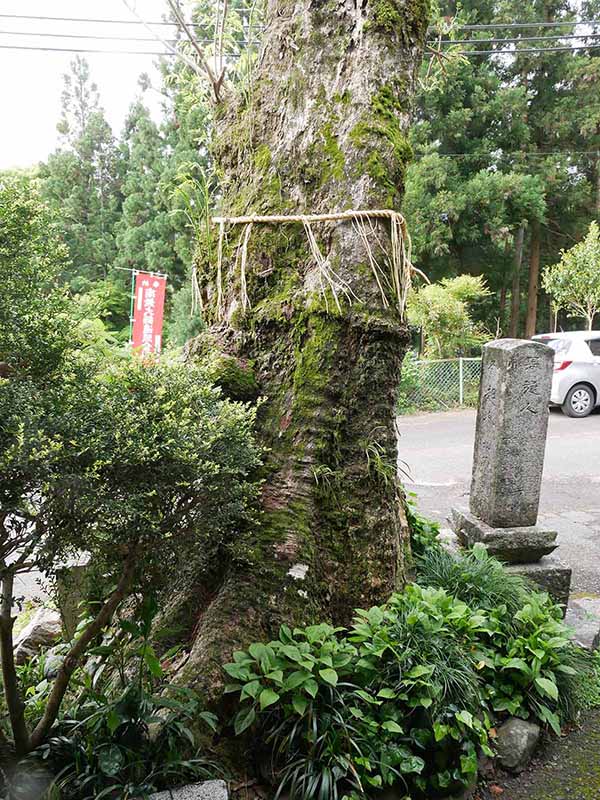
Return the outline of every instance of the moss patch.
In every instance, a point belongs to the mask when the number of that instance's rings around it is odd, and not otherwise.
[[[356,147],[367,154],[366,159],[363,165],[376,184],[388,192],[388,201],[391,206],[403,189],[406,167],[412,158],[413,152],[407,137],[403,130],[400,115],[403,110],[403,99],[407,96],[401,87],[388,84],[380,87],[372,99],[369,112],[355,126],[351,132],[351,140]]]
[[[258,395],[258,385],[251,364],[247,362],[243,362],[234,356],[223,354],[215,354],[208,363],[209,374],[212,381],[218,386],[222,388],[226,396],[234,400],[247,401],[255,399]]]

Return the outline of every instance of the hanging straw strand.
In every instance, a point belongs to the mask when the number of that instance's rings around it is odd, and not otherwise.
[[[352,298],[359,299],[349,284],[333,270],[327,258],[323,256],[312,227],[314,223],[334,221],[350,221],[362,242],[385,308],[390,306],[384,283],[393,294],[400,314],[404,312],[413,271],[423,275],[411,265],[411,242],[404,217],[398,212],[388,209],[370,210],[354,210],[324,214],[282,215],[250,215],[235,217],[214,217],[213,222],[219,225],[219,235],[217,273],[217,308],[220,317],[223,307],[223,288],[222,284],[223,246],[226,225],[244,225],[244,231],[236,253],[234,272],[239,268],[240,278],[241,304],[244,309],[251,307],[247,290],[247,274],[248,247],[253,225],[258,224],[282,224],[298,222],[303,224],[311,256],[318,268],[321,288],[328,310],[326,285],[330,288],[337,309],[341,310],[339,295],[340,291],[350,303]],[[368,226],[377,243],[382,246],[373,220],[378,220],[390,220],[390,275],[388,276],[376,259],[369,240]]]

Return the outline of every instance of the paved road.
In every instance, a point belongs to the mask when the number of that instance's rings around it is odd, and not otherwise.
[[[573,567],[573,594],[600,594],[600,412],[583,419],[572,419],[553,409],[550,417],[539,521],[559,531],[557,555]],[[406,470],[411,477],[404,480],[406,488],[417,493],[419,506],[422,512],[448,527],[448,515],[453,504],[468,504],[475,421],[474,409],[448,412],[403,416],[398,419],[400,468]]]

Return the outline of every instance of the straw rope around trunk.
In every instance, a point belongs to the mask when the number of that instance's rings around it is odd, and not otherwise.
[[[322,214],[272,215],[250,215],[234,217],[215,216],[212,220],[219,228],[217,259],[217,316],[221,318],[224,310],[223,273],[223,248],[226,226],[243,225],[244,229],[237,250],[234,271],[240,274],[240,299],[243,310],[250,307],[246,277],[249,239],[255,224],[278,224],[303,223],[310,252],[319,271],[321,290],[327,304],[327,287],[331,292],[336,308],[341,311],[340,294],[350,303],[359,299],[348,283],[333,270],[328,259],[321,251],[312,227],[314,223],[341,221],[350,221],[363,244],[385,308],[390,306],[389,294],[394,296],[399,313],[403,316],[413,271],[428,279],[411,264],[411,243],[405,219],[399,212],[387,209],[355,210]],[[390,237],[389,272],[383,269],[375,257],[369,238],[374,238],[381,248],[382,244],[373,221],[382,219],[390,221]],[[197,277],[194,273],[192,284],[193,295],[197,295],[193,301],[193,307],[202,306]]]

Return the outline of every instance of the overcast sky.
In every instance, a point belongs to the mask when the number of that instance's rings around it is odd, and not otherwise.
[[[77,34],[150,38],[149,32],[141,25],[91,24],[8,18],[1,16],[10,14],[105,19],[135,19],[120,0],[0,0],[0,91],[2,114],[0,125],[0,168],[29,166],[45,159],[56,146],[58,139],[56,127],[59,118],[62,78],[75,54],[4,49],[8,45],[105,49],[154,50],[162,48],[158,42],[112,42],[99,40],[33,36],[32,33]],[[109,55],[92,54],[84,56],[89,60],[92,76],[99,88],[102,104],[113,130],[118,133],[130,104],[138,93],[137,81],[140,73],[147,72],[156,80],[155,57],[148,55]],[[136,0],[137,12],[148,20],[160,20],[165,10],[165,0]],[[155,116],[159,115],[159,99],[156,93],[149,92],[147,98]],[[13,35],[8,31],[18,31],[28,35]]]

